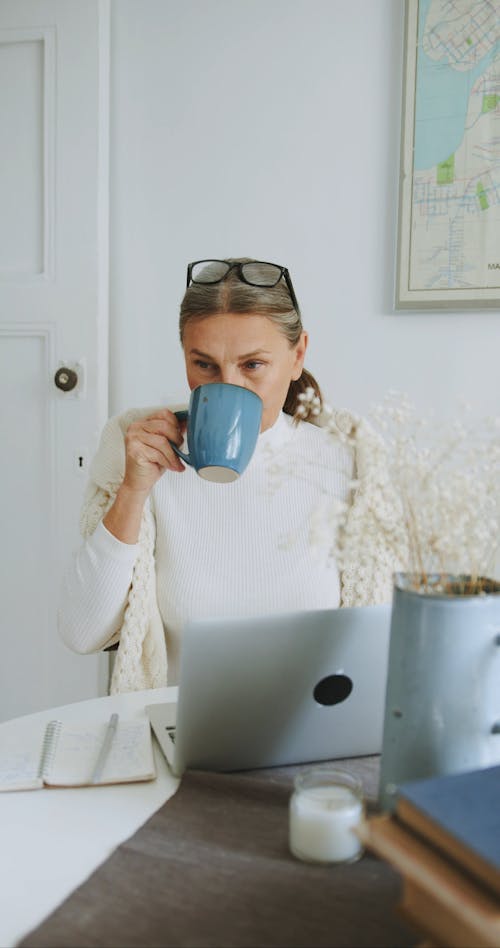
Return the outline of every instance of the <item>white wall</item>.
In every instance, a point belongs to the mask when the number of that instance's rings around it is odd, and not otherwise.
[[[111,412],[180,397],[187,393],[177,332],[178,305],[184,291],[186,262],[200,257],[250,255],[288,265],[311,337],[308,364],[331,401],[362,413],[391,387],[406,391],[423,411],[432,406],[446,413],[463,397],[482,413],[499,409],[500,313],[394,313],[393,297],[399,164],[402,67],[403,0],[176,0],[112,0],[111,265]]]

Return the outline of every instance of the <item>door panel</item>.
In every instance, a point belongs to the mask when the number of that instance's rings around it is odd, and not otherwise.
[[[3,210],[0,226],[0,279],[34,276],[42,273],[44,268],[44,235],[43,231],[44,211],[43,189],[44,177],[44,111],[43,106],[45,41],[25,31],[15,31],[7,38],[4,30],[0,37],[0,88],[4,90],[15,87],[15,96],[2,94],[0,98],[0,127],[5,130],[2,143],[2,173],[0,177],[0,205]]]
[[[62,569],[79,541],[78,518],[90,456],[107,413],[107,218],[109,10],[108,0],[4,0],[0,5],[0,208],[0,397],[3,405],[0,445],[0,517],[4,555],[0,581],[0,638],[3,658],[0,667],[0,719],[105,693],[107,685],[107,656],[75,656],[59,640],[56,627],[57,602]],[[73,391],[64,393],[54,386],[54,373],[62,363],[78,369],[79,383]]]
[[[8,547],[4,547],[2,575],[2,650],[8,661],[2,661],[2,686],[0,699],[3,711],[32,711],[40,689],[37,681],[46,679],[48,653],[46,639],[50,626],[48,619],[48,590],[53,594],[54,565],[51,561],[51,545],[46,543],[54,513],[51,486],[51,464],[53,449],[53,427],[47,396],[47,370],[50,364],[50,334],[35,326],[30,332],[27,327],[23,333],[3,328],[0,334],[0,396],[3,405],[8,407],[2,433],[2,522],[8,538]],[[28,695],[20,701],[25,682],[30,682],[34,700]]]

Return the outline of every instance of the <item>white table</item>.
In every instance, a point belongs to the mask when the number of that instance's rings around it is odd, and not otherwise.
[[[111,854],[113,850],[138,829],[177,789],[180,780],[173,777],[155,740],[154,747],[157,778],[152,782],[72,789],[48,789],[0,794],[0,947],[10,948],[46,917]],[[0,734],[14,734],[20,741],[53,717],[63,721],[106,720],[114,710],[127,719],[141,715],[146,704],[177,699],[177,688],[163,688],[89,700],[28,715],[0,724]]]

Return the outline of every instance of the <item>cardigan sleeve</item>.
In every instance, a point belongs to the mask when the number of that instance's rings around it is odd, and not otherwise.
[[[154,556],[155,540],[155,525],[149,501],[145,505],[138,544],[131,545],[123,543],[106,530],[102,522],[124,477],[125,457],[124,435],[130,423],[157,410],[153,407],[133,410],[110,419],[104,428],[97,453],[92,463],[80,520],[83,543],[71,559],[63,578],[58,619],[59,633],[68,646],[78,652],[88,653],[119,642],[110,690],[116,692],[164,686],[167,681],[167,661],[164,631],[157,604]],[[173,411],[186,406],[171,406]]]
[[[67,646],[81,654],[92,653],[112,644],[118,640],[131,585],[134,566],[139,550],[139,544],[125,544],[112,535],[103,525],[102,520],[114,497],[123,478],[125,463],[124,434],[136,411],[109,420],[103,430],[98,450],[91,464],[89,482],[86,489],[80,523],[83,541],[71,558],[64,573],[60,593],[58,617],[59,634]]]
[[[99,522],[95,530],[82,544],[71,559],[64,574],[60,594],[58,621],[60,635],[67,646],[81,654],[96,652],[113,643],[123,623],[124,613],[132,580],[134,566],[139,550],[139,544],[125,544],[117,539]]]

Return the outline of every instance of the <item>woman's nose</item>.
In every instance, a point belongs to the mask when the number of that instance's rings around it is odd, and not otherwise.
[[[222,367],[220,381],[230,384],[244,386],[244,382],[242,378],[242,374],[237,367],[230,366],[228,367]]]

